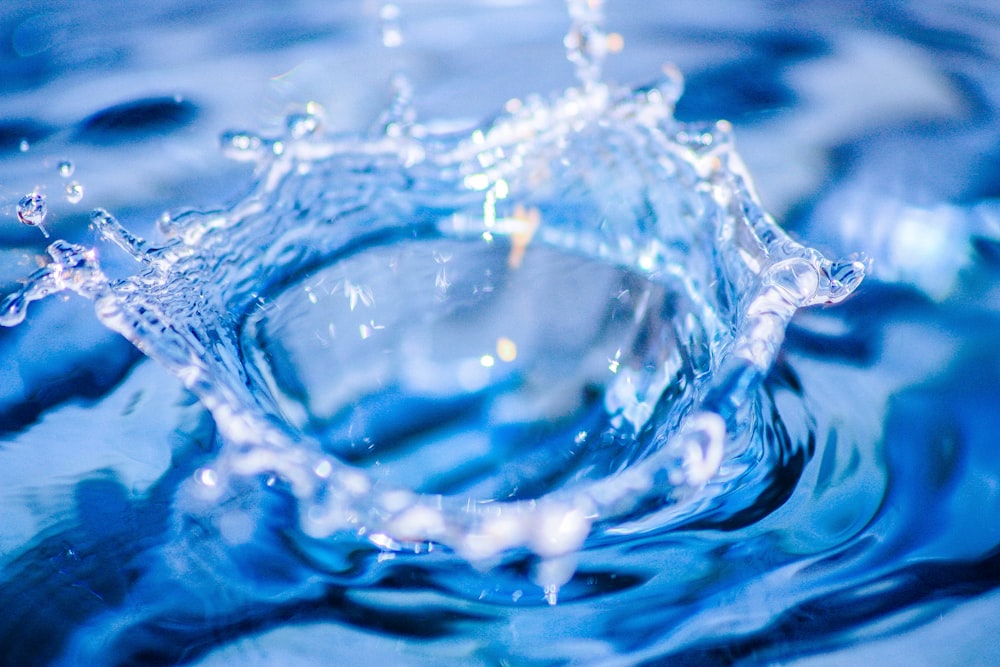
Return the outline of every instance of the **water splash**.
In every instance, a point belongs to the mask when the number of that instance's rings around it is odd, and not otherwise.
[[[0,324],[18,324],[30,302],[67,289],[94,300],[99,319],[180,378],[214,416],[224,446],[183,488],[185,511],[211,513],[252,479],[279,480],[296,503],[302,539],[349,550],[364,542],[389,552],[447,546],[471,561],[484,562],[524,548],[542,558],[536,579],[551,604],[572,573],[571,556],[589,536],[607,539],[654,520],[660,528],[681,525],[726,490],[754,478],[780,450],[774,426],[763,428],[761,381],[773,364],[790,318],[801,306],[841,301],[859,284],[865,268],[857,261],[833,262],[789,238],[760,207],[735,148],[729,124],[685,125],[671,115],[682,85],[677,75],[638,91],[613,88],[599,79],[606,46],[598,2],[570,2],[573,26],[565,42],[581,85],[551,99],[532,98],[470,134],[438,136],[416,123],[405,84],[374,136],[323,137],[320,109],[290,116],[283,136],[268,138],[240,131],[221,140],[228,155],[255,163],[261,178],[253,193],[229,210],[164,218],[162,242],[141,240],[105,211],[94,211],[92,226],[141,265],[136,275],[112,282],[102,273],[94,250],[57,241],[48,248],[52,260],[1,305]]]
[[[603,0],[567,0],[567,7],[572,22],[571,27],[564,40],[568,58],[575,67],[578,80],[586,88],[599,84],[604,60],[608,51],[608,38],[603,29],[604,21]]]
[[[68,290],[95,301],[109,293],[109,284],[98,264],[95,250],[61,240],[57,240],[48,246],[47,251],[52,261],[29,276],[24,285],[18,292],[7,297],[0,305],[0,326],[13,326],[19,324],[25,319],[28,303]]]

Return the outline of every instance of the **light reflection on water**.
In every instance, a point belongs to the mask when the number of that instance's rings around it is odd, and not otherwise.
[[[441,553],[397,554],[298,540],[281,480],[265,479],[197,522],[176,489],[210,470],[218,438],[211,420],[176,382],[97,324],[87,303],[43,303],[20,328],[0,331],[5,382],[0,390],[5,519],[0,538],[8,614],[0,629],[9,664],[87,661],[108,663],[287,662],[318,655],[435,662],[665,661],[670,664],[910,662],[925,658],[938,665],[996,661],[997,488],[993,407],[998,387],[996,288],[995,49],[989,6],[898,8],[877,3],[832,9],[820,3],[751,3],[735,8],[701,2],[657,8],[622,1],[609,6],[609,27],[625,37],[625,50],[608,62],[609,77],[634,83],[655,78],[663,61],[676,61],[688,77],[680,118],[729,118],[766,205],[797,233],[839,255],[861,249],[874,258],[874,276],[856,297],[835,309],[806,311],[796,320],[765,390],[762,414],[783,446],[755,480],[752,504],[728,495],[681,530],[656,530],[656,516],[611,524],[580,556],[554,610],[546,606],[536,562],[516,556],[483,573]],[[0,25],[12,51],[2,108],[0,182],[9,224],[2,226],[5,292],[32,269],[43,238],[15,220],[15,206],[26,191],[45,192],[51,209],[46,222],[57,236],[89,244],[88,211],[107,206],[144,237],[163,208],[215,206],[241,196],[252,166],[222,161],[215,136],[225,127],[275,128],[293,102],[320,99],[330,131],[368,128],[389,102],[389,76],[403,70],[412,82],[418,119],[453,118],[456,129],[497,111],[509,98],[564,88],[573,76],[561,53],[566,14],[559,4],[400,3],[397,18],[374,4],[235,11],[224,3],[125,12],[109,33],[106,14],[70,5],[47,12],[15,7]],[[78,205],[63,197],[65,158],[86,190]],[[130,261],[102,248],[102,263],[110,275],[133,273]],[[401,43],[387,55],[383,43],[398,21]]]

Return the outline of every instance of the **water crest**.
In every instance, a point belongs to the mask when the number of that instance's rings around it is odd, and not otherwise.
[[[297,500],[303,533],[322,539],[347,531],[385,545],[444,544],[475,560],[523,546],[546,558],[575,552],[595,525],[657,513],[669,525],[724,487],[712,480],[737,478],[776,446],[761,427],[759,385],[774,360],[790,317],[802,306],[839,301],[854,289],[863,274],[858,262],[833,263],[787,237],[757,204],[725,123],[695,128],[672,120],[677,80],[634,92],[606,87],[584,67],[584,85],[551,100],[536,99],[467,136],[318,137],[316,114],[292,115],[287,136],[270,140],[231,134],[225,143],[261,161],[258,190],[231,210],[163,220],[167,241],[154,245],[130,235],[108,212],[96,211],[91,220],[103,236],[139,260],[143,270],[121,281],[108,281],[89,251],[57,241],[49,250],[54,260],[4,304],[4,323],[17,323],[29,301],[65,288],[95,299],[100,319],[179,376],[212,412],[226,443],[211,467],[212,484],[196,484],[187,492],[217,501],[233,476],[278,475]],[[592,16],[582,15],[575,30],[599,40]]]
[[[641,549],[641,536],[697,527],[741,528],[783,503],[776,479],[797,476],[815,444],[815,423],[778,356],[791,318],[803,307],[840,302],[854,291],[866,271],[862,261],[833,261],[788,236],[761,207],[727,123],[687,124],[673,118],[682,83],[675,73],[639,90],[614,87],[600,77],[609,37],[602,30],[601,2],[573,1],[565,44],[579,84],[549,98],[528,97],[473,131],[442,133],[417,122],[408,81],[397,77],[395,101],[368,135],[326,135],[324,110],[313,102],[289,116],[278,136],[233,130],[220,138],[225,155],[256,165],[254,190],[231,208],[163,216],[158,240],[140,239],[103,208],[91,212],[91,227],[137,263],[132,276],[109,278],[94,248],[57,239],[46,249],[51,259],[0,305],[0,325],[22,323],[33,301],[69,290],[93,301],[98,319],[183,382],[213,417],[207,452],[171,497],[161,568],[188,574],[203,556],[239,594],[225,604],[304,592],[318,573],[334,586],[356,584],[358,559],[409,554],[451,562],[462,576],[441,585],[463,601],[551,605],[633,585],[592,567],[581,580],[575,558],[588,547]],[[275,524],[283,539],[276,559],[298,563],[259,590],[237,576],[256,536]],[[379,13],[386,47],[403,45],[398,7],[385,4]],[[46,200],[35,193],[17,207],[22,222],[41,226]],[[80,202],[84,188],[64,181],[67,201]],[[524,569],[541,595],[524,597]],[[126,643],[113,621],[100,630]],[[63,161],[58,173],[68,180],[75,168]],[[276,518],[293,512],[292,526]]]

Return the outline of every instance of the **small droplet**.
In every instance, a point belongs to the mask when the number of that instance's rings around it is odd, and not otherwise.
[[[587,87],[597,84],[600,80],[602,65],[609,46],[608,40],[602,28],[604,22],[603,9],[603,0],[568,0],[568,7],[573,23],[564,40],[568,58],[575,66],[578,79]],[[612,43],[612,48],[616,45]]]
[[[39,226],[43,223],[47,213],[47,206],[45,198],[42,194],[36,192],[27,194],[19,201],[17,208],[17,215],[19,220],[23,223],[30,226]]]
[[[22,153],[30,151],[30,145],[27,139],[22,139],[19,145],[19,149]]]
[[[84,189],[82,185],[76,181],[72,181],[65,187],[66,198],[69,203],[75,204],[80,202],[84,193]]]
[[[60,175],[65,178],[72,176],[75,170],[75,166],[72,161],[66,160],[62,160],[58,165],[58,171]]]
[[[400,46],[403,42],[403,34],[400,25],[400,10],[398,6],[394,4],[384,4],[379,13],[379,17],[381,24],[381,35],[383,45],[388,48],[394,48]]]

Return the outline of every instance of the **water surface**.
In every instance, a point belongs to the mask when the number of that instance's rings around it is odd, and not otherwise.
[[[580,85],[563,53],[568,18],[562,3],[399,3],[398,11],[366,3],[274,9],[199,3],[123,12],[120,20],[76,4],[5,8],[0,24],[6,47],[0,133],[4,293],[47,261],[46,284],[89,295],[32,302],[21,325],[0,330],[3,505],[0,643],[9,664],[260,664],[398,662],[509,664],[989,664],[996,661],[998,543],[994,400],[997,395],[996,192],[995,18],[989,6],[929,4],[912,10],[872,2],[831,9],[820,3],[673,4],[659,8],[623,1],[607,5],[607,30],[622,35],[625,49],[607,57],[605,87]],[[45,194],[48,239],[16,217],[22,197]],[[864,251],[872,273],[843,304],[859,266],[822,259]],[[671,114],[677,79],[660,68],[670,60],[686,74],[685,91]],[[772,226],[766,208],[805,245]]]

